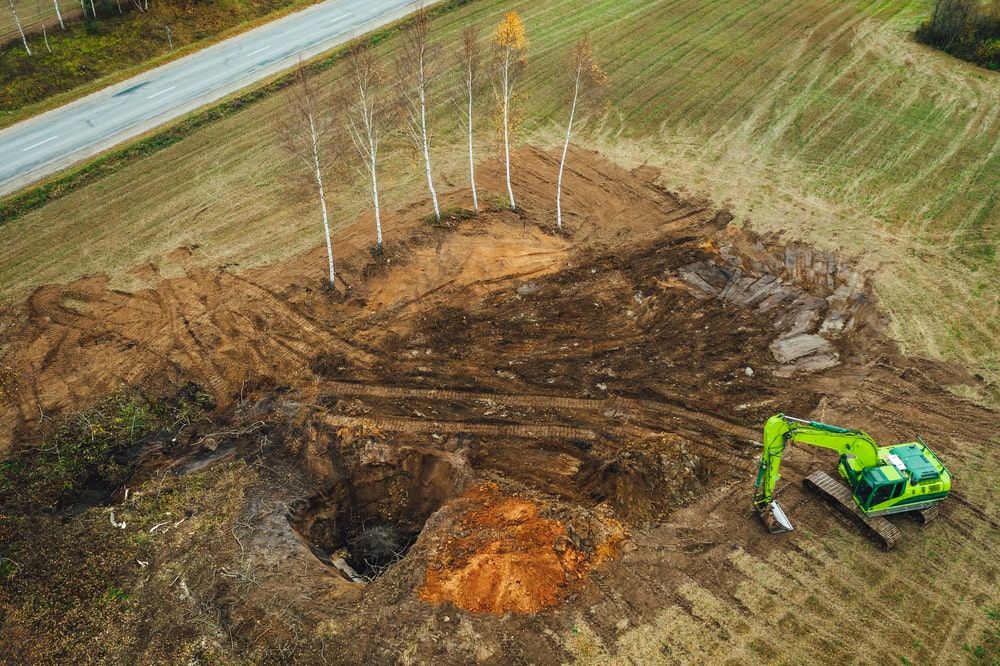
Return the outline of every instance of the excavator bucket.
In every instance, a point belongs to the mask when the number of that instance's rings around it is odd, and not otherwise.
[[[775,534],[793,531],[794,529],[784,511],[776,501],[772,501],[771,503],[759,509],[759,514],[763,523],[770,533]]]

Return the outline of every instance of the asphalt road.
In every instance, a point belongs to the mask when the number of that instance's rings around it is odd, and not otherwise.
[[[419,3],[413,0],[328,0],[222,42],[0,131],[0,195],[11,192],[179,116],[292,66],[301,58],[309,58],[413,11]]]

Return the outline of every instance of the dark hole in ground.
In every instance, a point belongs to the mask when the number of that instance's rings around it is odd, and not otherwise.
[[[419,531],[415,533],[402,526],[388,523],[365,526],[354,530],[355,534],[347,539],[347,553],[346,562],[359,574],[370,581],[385,571],[394,563],[406,555],[418,536]]]
[[[289,520],[317,557],[323,562],[336,568],[346,578],[358,581],[371,581],[404,557],[416,541],[426,521],[442,504],[459,490],[462,480],[454,465],[439,453],[375,444],[378,453],[373,454],[371,448],[365,448],[366,461],[348,457],[338,471],[341,476],[332,480],[326,490],[290,507]]]

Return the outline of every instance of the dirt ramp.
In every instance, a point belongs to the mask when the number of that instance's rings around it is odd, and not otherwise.
[[[385,270],[374,272],[361,291],[366,297],[368,307],[376,311],[425,308],[433,302],[446,302],[451,307],[461,306],[516,281],[530,280],[560,270],[568,259],[571,246],[568,240],[535,227],[491,222],[466,225],[442,236],[434,243],[413,248],[407,255],[403,266],[387,266]]]
[[[706,202],[688,201],[656,184],[659,171],[642,167],[631,170],[608,160],[596,152],[572,145],[564,176],[562,203],[565,228],[575,243],[622,248],[670,233],[681,236],[692,231],[699,233],[724,226],[733,217],[725,213],[720,218],[718,208]],[[555,215],[554,187],[559,167],[559,154],[527,145],[515,154],[516,169],[512,171],[513,187],[523,215],[554,225]],[[477,174],[492,192],[505,192],[505,179],[502,162],[490,159],[477,169]]]

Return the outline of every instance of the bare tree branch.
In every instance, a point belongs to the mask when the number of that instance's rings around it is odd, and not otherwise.
[[[404,112],[410,136],[417,150],[422,153],[428,189],[431,197],[436,220],[440,222],[441,216],[438,199],[433,180],[430,155],[431,136],[427,118],[429,107],[428,90],[437,73],[439,48],[431,42],[431,23],[429,15],[421,4],[405,30],[397,62],[397,83],[399,91],[399,103]]]
[[[335,270],[330,227],[323,177],[326,170],[324,161],[330,146],[334,125],[331,115],[322,103],[321,94],[301,62],[295,73],[295,83],[287,91],[287,114],[280,119],[276,129],[282,145],[288,152],[302,162],[315,182],[318,192],[328,258],[329,288],[335,288]]]
[[[368,43],[359,43],[350,48],[346,60],[347,74],[343,90],[338,94],[339,104],[345,120],[343,124],[363,164],[363,172],[370,182],[376,225],[376,250],[380,255],[383,250],[383,239],[377,173],[378,156],[383,132],[389,120],[389,109],[384,99],[385,73],[378,57]]]

